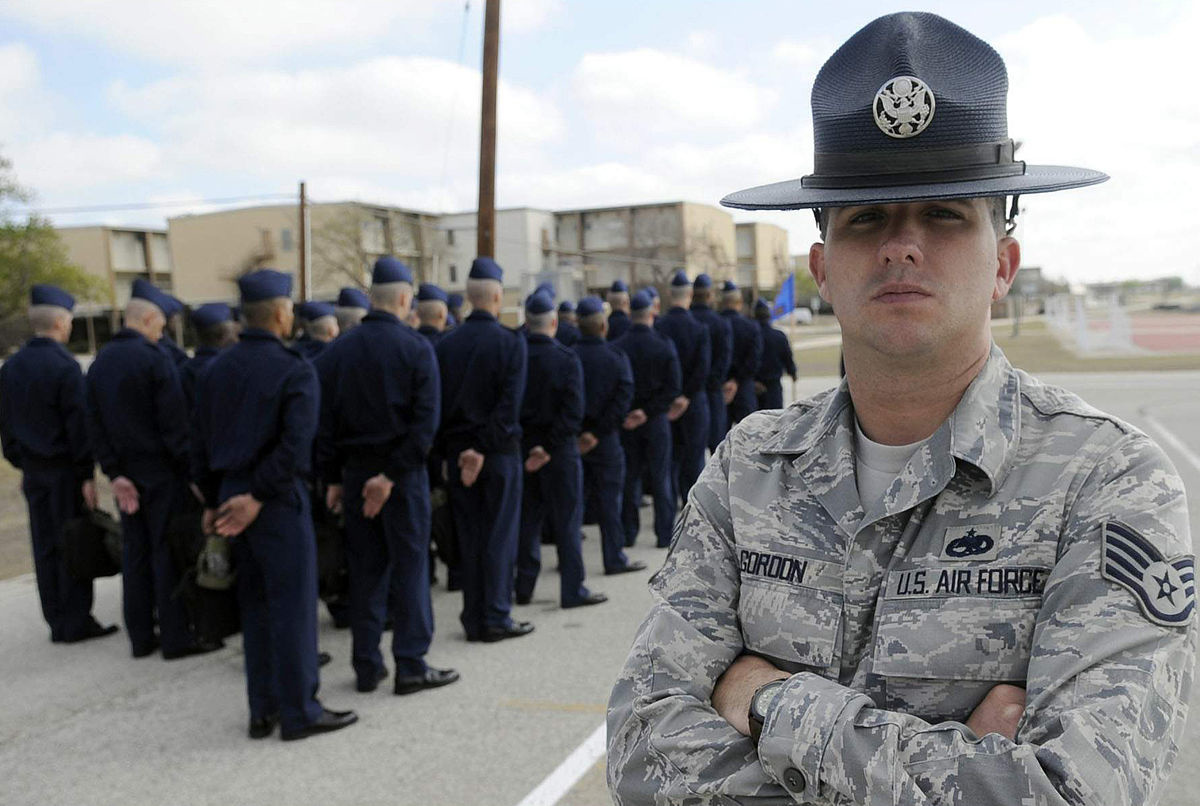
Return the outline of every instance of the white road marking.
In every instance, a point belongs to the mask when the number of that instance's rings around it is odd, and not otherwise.
[[[1141,409],[1140,413],[1147,424],[1166,442],[1188,461],[1196,471],[1200,473],[1200,457],[1181,440],[1152,416],[1145,409]]]
[[[583,776],[605,752],[606,725],[602,723],[569,756],[517,805],[520,806],[554,806]]]

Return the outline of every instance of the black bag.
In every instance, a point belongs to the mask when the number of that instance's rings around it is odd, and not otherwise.
[[[175,594],[181,598],[197,638],[204,641],[215,642],[235,634],[241,630],[240,611],[237,597],[236,586],[226,590],[209,590],[198,585],[196,581],[196,571],[193,566],[181,578]]]
[[[182,507],[171,515],[166,526],[166,539],[176,573],[182,575],[195,566],[206,539],[201,526],[203,509],[189,490],[181,493]]]
[[[60,546],[67,569],[71,576],[80,581],[87,581],[120,573],[122,544],[119,523],[103,510],[96,509],[69,520],[64,527]]]
[[[318,584],[318,596],[325,601],[336,601],[348,593],[348,569],[343,540],[342,530],[332,515],[314,519],[314,527],[316,538]]]
[[[445,487],[437,487],[432,491],[431,498],[432,509],[431,516],[431,537],[438,558],[449,568],[457,567],[460,563],[461,553],[448,496]]]

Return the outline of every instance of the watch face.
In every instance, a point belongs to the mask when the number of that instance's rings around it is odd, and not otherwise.
[[[753,705],[753,711],[760,715],[765,715],[766,711],[772,700],[782,685],[782,680],[762,686],[755,697]]]

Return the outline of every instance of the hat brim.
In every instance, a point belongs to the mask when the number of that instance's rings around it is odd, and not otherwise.
[[[968,198],[1019,195],[1050,192],[1099,184],[1109,179],[1108,175],[1091,169],[1061,166],[1038,166],[1028,165],[1022,175],[953,182],[861,188],[805,188],[800,178],[737,191],[724,197],[719,204],[731,208],[753,210],[786,210],[872,204],[897,203],[935,199]]]

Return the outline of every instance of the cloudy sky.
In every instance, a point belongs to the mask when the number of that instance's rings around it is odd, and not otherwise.
[[[58,224],[129,223],[163,226],[167,215],[214,208],[203,200],[293,193],[302,178],[316,200],[362,199],[435,211],[461,211],[475,206],[483,0],[294,0],[162,0],[6,0],[0,7],[0,148],[43,209],[90,208],[87,212],[53,214]],[[503,0],[497,204],[501,206],[572,208],[683,199],[713,204],[731,190],[808,174],[812,164],[809,98],[814,73],[837,45],[869,20],[900,8],[880,2],[795,2],[791,0]],[[1020,155],[1030,163],[1081,165],[1107,171],[1113,180],[1098,187],[1022,199],[1024,264],[1043,266],[1047,274],[1080,281],[1180,274],[1200,285],[1200,92],[1195,61],[1200,35],[1200,3],[1056,2],[1011,0],[1001,3],[925,3],[994,44],[1007,62],[1010,78],[1010,133],[1025,144]],[[738,213],[737,220],[770,220],[789,228],[793,253],[804,253],[815,235],[808,213]],[[119,211],[97,207],[182,201],[188,205]]]

